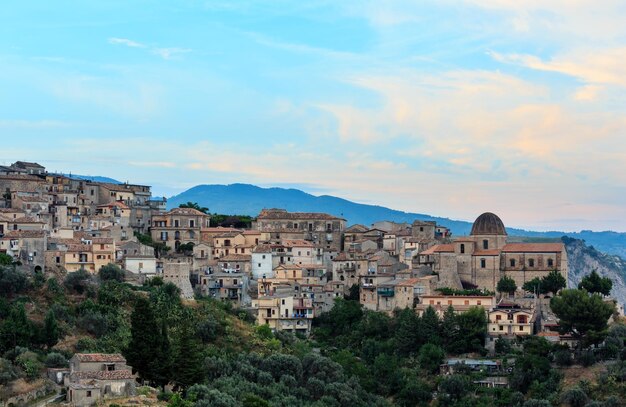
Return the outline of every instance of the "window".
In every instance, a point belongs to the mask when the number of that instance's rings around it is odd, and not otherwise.
[[[501,319],[501,315],[497,314],[499,315],[496,315],[496,321],[500,321]]]
[[[452,300],[448,300],[448,305],[452,305]]]
[[[179,220],[174,220],[174,227],[179,227]]]
[[[533,267],[535,266],[534,259],[529,259],[528,262],[529,267]]]
[[[460,244],[460,252],[461,254],[465,253],[465,244]]]
[[[86,397],[89,398],[92,396],[92,391],[88,390],[87,392],[86,390]]]
[[[422,225],[420,228],[420,232],[423,232],[424,231],[424,227]]]
[[[551,258],[550,257],[547,261],[548,268],[549,267],[553,267],[554,263],[553,259]]]
[[[265,259],[267,257],[264,255],[262,255],[262,259]]]
[[[258,263],[258,267],[261,267],[261,263]]]
[[[515,267],[516,263],[515,259],[510,259],[510,267]]]
[[[500,332],[501,331],[503,331],[503,327],[501,324],[499,327]]]
[[[483,249],[486,250],[489,248],[489,243],[487,239],[484,239],[483,242]]]
[[[193,228],[194,226],[195,228],[195,221],[193,220],[189,220],[189,227]]]
[[[464,305],[469,305],[469,300],[465,300],[464,303]]]
[[[485,260],[484,258],[480,260],[480,267],[482,268],[486,268],[486,258]]]
[[[477,303],[477,305],[481,305],[481,300],[478,300]]]

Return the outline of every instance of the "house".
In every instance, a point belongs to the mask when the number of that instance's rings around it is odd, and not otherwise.
[[[524,336],[528,336],[534,334],[534,327],[536,316],[534,309],[530,308],[524,308],[518,304],[501,301],[498,305],[491,309],[488,314],[488,336],[497,337],[501,336],[505,337]]]
[[[210,297],[218,299],[222,301],[229,301],[238,306],[249,306],[251,300],[248,294],[249,278],[247,273],[236,271],[229,271],[227,272],[220,272],[206,275],[200,275],[200,288],[202,293]]]
[[[19,171],[21,170],[27,174],[34,175],[41,175],[46,174],[45,167],[37,163],[27,162],[21,161],[17,161],[11,165],[11,168],[15,169]]]
[[[471,307],[483,307],[487,313],[495,304],[495,297],[486,295],[434,295],[424,295],[419,297],[419,302],[416,306],[416,311],[421,315],[428,307],[432,307],[441,318],[450,305],[451,305],[456,313],[464,312],[468,311]]]
[[[256,229],[262,232],[276,233],[281,238],[296,239],[300,238],[311,242],[318,247],[335,251],[340,251],[342,247],[342,236],[346,226],[346,220],[338,217],[323,213],[288,212],[283,209],[263,209],[257,217]]]
[[[128,397],[136,394],[135,381],[131,368],[126,363],[126,359],[120,354],[111,354],[92,353],[88,354],[75,354],[70,360],[70,374],[65,376],[65,385],[67,389],[67,402],[72,406],[79,407],[95,405],[105,399]]]
[[[202,212],[192,208],[175,208],[165,213],[157,214],[152,217],[150,231],[153,241],[164,243],[169,247],[176,249],[182,244],[192,243],[195,245],[201,243],[201,234],[202,228],[209,226],[210,216]]]
[[[310,333],[314,316],[314,309],[313,300],[293,293],[293,291],[286,290],[286,292],[280,292],[270,295],[263,295],[253,301],[252,306],[257,309],[257,324],[262,325],[266,324],[274,331],[285,331],[307,335]]]
[[[14,260],[19,261],[24,265],[29,267],[33,271],[43,271],[46,265],[45,260],[45,252],[47,248],[47,236],[45,230],[27,230],[19,231],[7,231],[0,239],[0,251],[12,256]]]

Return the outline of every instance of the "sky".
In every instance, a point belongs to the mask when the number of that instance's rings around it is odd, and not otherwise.
[[[626,230],[626,10],[626,2],[611,0],[422,0],[200,1],[188,0],[26,1],[3,0],[0,15],[0,165],[20,160],[41,162],[48,170],[107,176],[123,181],[152,185],[154,194],[170,196],[198,184],[252,183],[257,185],[296,187],[315,194],[330,194],[359,202],[470,221],[486,210],[498,213],[507,226],[546,230]]]

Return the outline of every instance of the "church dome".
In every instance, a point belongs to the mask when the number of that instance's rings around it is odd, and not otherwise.
[[[477,218],[473,224],[470,235],[507,235],[505,227],[501,219],[497,215],[487,212],[482,214]]]

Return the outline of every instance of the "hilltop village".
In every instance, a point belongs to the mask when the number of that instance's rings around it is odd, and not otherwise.
[[[412,224],[382,221],[369,225],[348,225],[345,219],[323,213],[290,212],[275,208],[263,209],[246,228],[235,227],[238,219],[223,217],[219,225],[207,209],[191,203],[167,210],[165,199],[153,199],[150,186],[99,182],[69,175],[51,173],[39,164],[20,161],[0,168],[0,258],[32,275],[65,276],[79,272],[95,275],[113,264],[124,273],[122,281],[136,287],[148,287],[156,281],[175,285],[183,302],[206,297],[251,314],[259,327],[266,327],[273,334],[288,332],[306,338],[312,333],[314,322],[335,312],[339,298],[358,302],[363,310],[375,311],[394,319],[405,309],[419,317],[443,319],[477,311],[484,322],[484,343],[470,345],[494,354],[507,343],[526,337],[544,338],[550,344],[574,349],[581,344],[581,333],[566,329],[550,307],[550,298],[566,286],[569,260],[562,242],[531,243],[507,236],[505,225],[496,214],[486,212],[477,217],[468,236],[452,236],[448,228],[429,221],[415,220]],[[59,383],[65,383],[71,405],[90,405],[115,386],[117,395],[134,394],[135,375],[121,354],[77,353],[70,362],[71,371]],[[624,311],[609,295],[610,286],[601,299],[615,309],[614,320]],[[487,387],[509,386],[505,381],[484,381]],[[449,361],[441,367],[449,375],[457,362]],[[479,367],[492,362],[468,361]]]
[[[177,285],[185,298],[193,298],[193,291],[257,311],[258,324],[268,324],[272,329],[309,333],[313,318],[332,308],[335,298],[354,294],[357,288],[361,304],[367,309],[390,313],[397,309],[414,308],[419,314],[432,305],[441,315],[450,304],[459,312],[480,304],[491,314],[492,336],[556,332],[553,318],[540,318],[540,310],[522,289],[524,283],[556,271],[567,280],[567,255],[563,243],[509,243],[503,222],[493,213],[484,213],[476,219],[469,236],[452,237],[448,229],[433,222],[416,220],[411,225],[382,221],[370,225],[347,225],[345,219],[322,213],[296,213],[278,209],[264,209],[249,229],[211,226],[211,215],[191,207],[166,210],[166,199],[153,200],[150,186],[96,182],[46,172],[40,164],[17,161],[13,166],[0,168],[0,190],[4,192],[0,202],[0,250],[34,271],[69,272],[83,269],[95,274],[104,264],[115,263],[128,273],[129,278],[141,284],[156,275]],[[513,279],[517,289],[498,302],[495,295],[498,282],[505,276]],[[507,320],[496,319],[503,313],[507,315]],[[159,246],[146,244],[146,238]]]

